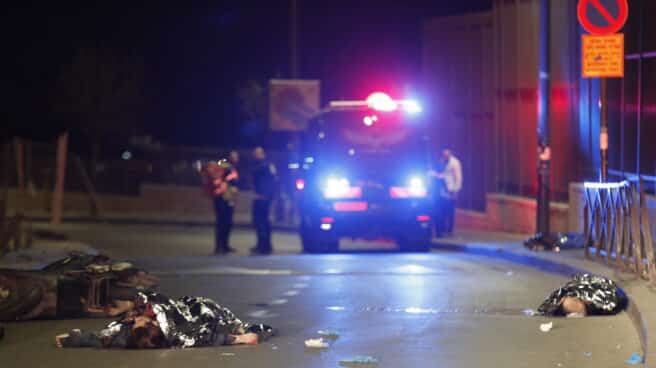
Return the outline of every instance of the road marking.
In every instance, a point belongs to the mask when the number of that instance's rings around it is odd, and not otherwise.
[[[152,271],[152,274],[159,275],[196,275],[213,274],[236,275],[291,275],[295,273],[291,270],[261,269],[234,267],[213,267],[209,268],[204,268],[180,270]]]
[[[256,318],[260,318],[262,319],[275,317],[279,316],[277,314],[271,313],[267,310],[257,310],[247,314],[251,317]]]
[[[274,300],[269,304],[274,305],[281,305],[286,303],[289,301],[286,299],[282,298],[280,299],[276,299]]]
[[[285,296],[295,296],[299,294],[299,291],[295,290],[290,290],[282,294]]]

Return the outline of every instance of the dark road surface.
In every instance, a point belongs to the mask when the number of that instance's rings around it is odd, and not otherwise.
[[[339,367],[341,360],[361,356],[375,357],[383,367],[620,367],[631,353],[639,350],[639,341],[626,315],[580,319],[551,319],[526,316],[523,310],[537,307],[546,295],[564,281],[565,277],[493,257],[436,250],[430,254],[358,253],[338,255],[304,255],[286,254],[263,257],[232,256],[226,257],[207,256],[208,242],[192,232],[141,234],[148,241],[139,250],[115,245],[111,247],[112,255],[130,257],[162,277],[161,291],[172,296],[189,295],[208,296],[229,307],[243,320],[266,323],[278,328],[279,335],[258,346],[249,346],[147,351],[102,351],[90,349],[56,349],[52,337],[73,328],[98,329],[104,325],[104,320],[39,321],[7,325],[7,337],[0,344],[1,367],[229,367]],[[304,346],[304,340],[318,337],[317,330],[338,330],[339,336],[327,349],[309,349]],[[97,247],[110,252],[109,243],[131,242],[139,235],[129,232]],[[540,331],[540,323],[554,321],[554,328],[548,334]],[[289,236],[287,247],[294,248],[291,233],[276,237],[277,243]],[[177,253],[172,245],[179,240]],[[104,237],[102,231],[95,231],[97,236]]]

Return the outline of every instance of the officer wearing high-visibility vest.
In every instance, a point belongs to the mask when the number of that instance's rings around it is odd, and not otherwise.
[[[201,169],[201,176],[206,194],[212,199],[215,213],[215,254],[224,254],[236,251],[229,244],[229,238],[233,223],[233,216],[236,197],[238,190],[236,184],[239,178],[236,168],[228,160],[221,160],[217,162],[211,162]]]

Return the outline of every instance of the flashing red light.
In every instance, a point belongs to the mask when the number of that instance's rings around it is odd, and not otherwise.
[[[334,210],[340,212],[360,212],[367,211],[368,207],[368,203],[359,201],[357,202],[335,202],[333,205]]]
[[[417,221],[420,222],[426,222],[430,221],[431,217],[428,215],[418,215],[416,218]]]
[[[369,107],[375,110],[388,112],[393,111],[397,109],[397,103],[388,95],[382,92],[374,92],[367,97],[366,102]]]
[[[305,186],[305,182],[304,179],[297,179],[295,182],[295,186],[298,191],[300,191],[304,190]]]
[[[323,223],[328,223],[326,224],[334,223],[334,218],[330,217],[324,217],[320,219],[320,222]]]

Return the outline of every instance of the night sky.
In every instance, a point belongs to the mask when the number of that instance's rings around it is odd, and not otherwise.
[[[127,134],[148,134],[168,144],[210,146],[251,144],[266,122],[260,121],[245,122],[236,93],[238,87],[251,80],[265,87],[269,78],[289,78],[289,1],[275,0],[259,1],[241,1],[139,2],[110,1],[86,2],[54,1],[21,3],[5,10],[2,31],[4,38],[2,96],[9,114],[3,135],[20,134],[45,139],[58,130],[68,128],[76,132],[69,120],[53,112],[53,100],[59,96],[62,73],[82,48],[102,49],[113,54],[141,60],[143,80],[143,98],[139,100],[140,117]],[[361,98],[373,89],[385,89],[400,95],[404,91],[420,91],[421,27],[423,20],[435,16],[490,9],[492,0],[323,1],[299,0],[299,28],[300,78],[321,79],[323,102],[337,98]]]

